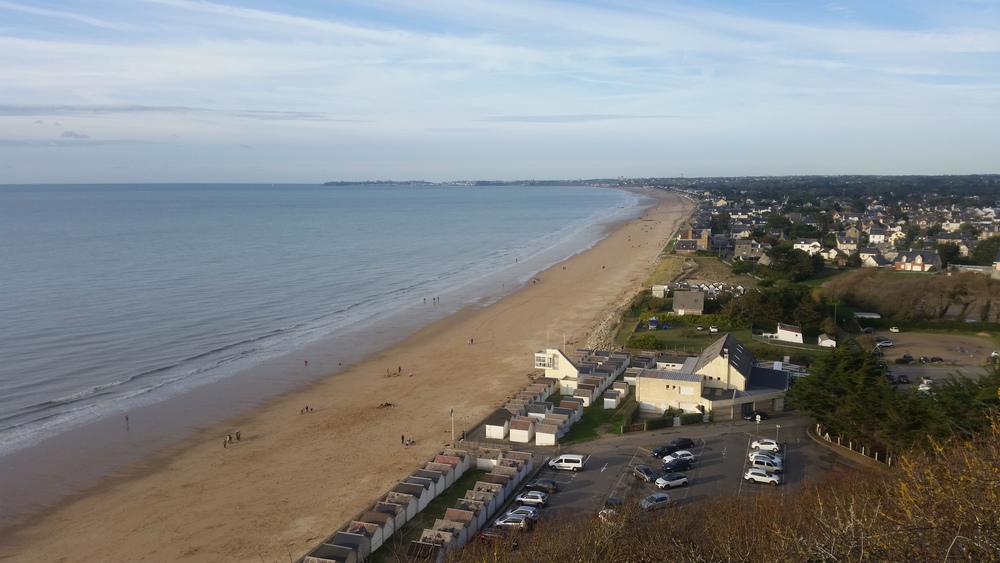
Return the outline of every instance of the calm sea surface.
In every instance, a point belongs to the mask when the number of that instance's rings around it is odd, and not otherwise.
[[[253,380],[244,406],[346,361],[353,361],[467,304],[493,300],[524,283],[540,270],[594,244],[603,234],[603,225],[636,214],[637,196],[618,190],[581,187],[350,186],[274,185],[0,185],[0,461],[107,418],[116,418],[252,372],[254,367],[295,356],[296,370],[310,357],[310,373]],[[341,352],[317,356],[299,356],[321,343]],[[198,418],[184,418],[191,430],[213,422]]]

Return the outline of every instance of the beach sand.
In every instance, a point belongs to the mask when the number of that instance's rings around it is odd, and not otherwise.
[[[619,225],[595,247],[539,274],[536,281],[486,307],[468,307],[423,329],[394,346],[313,385],[285,395],[124,470],[12,530],[0,543],[0,561],[246,561],[285,562],[297,559],[451,441],[450,409],[454,407],[456,435],[480,421],[529,381],[535,351],[550,346],[570,349],[605,344],[617,311],[640,289],[665,244],[694,207],[690,200],[662,190],[640,190],[658,201],[638,219]],[[224,436],[241,431],[241,439],[223,448]],[[409,448],[400,444],[403,435],[417,442]],[[377,408],[388,401],[394,408]]]

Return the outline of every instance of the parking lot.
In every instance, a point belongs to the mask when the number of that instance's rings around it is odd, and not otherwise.
[[[661,430],[610,437],[565,449],[557,453],[578,453],[586,456],[586,469],[578,472],[553,470],[544,466],[544,459],[538,460],[543,467],[535,477],[557,481],[560,491],[549,496],[548,506],[542,510],[542,521],[560,514],[598,513],[606,499],[613,496],[633,503],[655,492],[668,492],[677,504],[683,505],[722,495],[793,495],[804,482],[821,478],[825,473],[855,466],[849,461],[813,443],[805,434],[808,420],[795,415],[778,415],[762,422],[736,421]],[[660,476],[663,460],[649,455],[652,449],[682,435],[695,441],[695,448],[688,448],[695,456],[696,460],[690,469],[683,471],[690,479],[690,486],[661,490],[653,483],[644,482],[632,476],[632,468],[638,464],[646,464]],[[783,484],[777,487],[745,482],[744,475],[750,464],[748,457],[751,443],[758,438],[776,438],[784,444],[781,453],[784,458]]]

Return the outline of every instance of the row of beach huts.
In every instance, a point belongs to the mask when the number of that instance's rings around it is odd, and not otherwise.
[[[446,551],[464,546],[483,528],[514,493],[521,482],[533,469],[532,454],[496,448],[477,447],[468,449],[446,448],[331,535],[301,559],[299,563],[357,563],[365,560],[468,470],[472,467],[489,471],[430,528],[424,528],[419,539],[411,542],[406,551],[406,561],[442,561]]]

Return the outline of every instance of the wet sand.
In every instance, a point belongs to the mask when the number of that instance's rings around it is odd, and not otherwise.
[[[294,561],[452,440],[449,411],[454,406],[456,435],[485,417],[525,384],[533,369],[533,352],[546,346],[586,347],[604,344],[617,311],[640,289],[663,247],[692,209],[690,201],[670,192],[641,191],[659,201],[638,219],[619,225],[595,247],[538,274],[536,281],[486,307],[468,307],[319,382],[277,398],[134,464],[5,534],[0,542],[0,561]],[[224,436],[240,431],[242,439],[223,447]],[[400,444],[403,435],[416,441],[413,447]],[[393,408],[377,408],[387,401]]]

